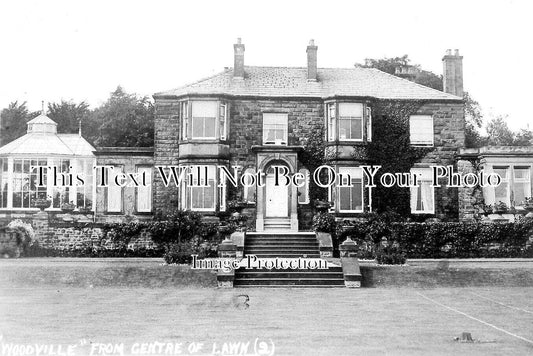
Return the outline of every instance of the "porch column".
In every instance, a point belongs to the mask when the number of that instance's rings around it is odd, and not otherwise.
[[[257,186],[256,189],[256,231],[264,231],[264,216],[265,196],[265,187],[261,187]]]

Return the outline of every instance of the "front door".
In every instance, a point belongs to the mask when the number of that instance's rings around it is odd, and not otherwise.
[[[282,184],[284,180],[280,180],[280,185],[276,186],[275,183],[275,178],[273,174],[266,175],[266,206],[265,217],[288,217],[288,186]]]

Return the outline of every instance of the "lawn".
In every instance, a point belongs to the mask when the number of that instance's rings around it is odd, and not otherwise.
[[[288,289],[237,289],[195,288],[97,287],[68,286],[58,284],[32,287],[4,285],[0,292],[0,332],[5,355],[8,346],[16,344],[46,344],[50,348],[61,344],[64,353],[68,344],[77,345],[71,350],[75,355],[104,354],[106,344],[114,345],[115,354],[130,353],[158,354],[142,343],[149,343],[160,350],[188,355],[222,354],[224,350],[236,354],[247,349],[224,349],[224,343],[249,342],[247,354],[254,354],[254,345],[266,354],[274,348],[274,355],[533,355],[533,288],[515,287],[438,288]],[[469,343],[453,340],[463,332],[470,332],[475,342]],[[248,295],[248,307],[244,306],[245,297],[239,295]]]

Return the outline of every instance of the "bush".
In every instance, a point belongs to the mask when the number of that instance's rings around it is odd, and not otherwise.
[[[396,264],[405,264],[406,260],[406,255],[404,251],[400,247],[398,243],[396,242],[390,245],[385,241],[386,245],[381,245],[377,248],[376,253],[376,260],[378,264],[387,264],[391,265]]]
[[[313,229],[318,232],[325,232],[335,234],[336,227],[336,223],[334,215],[326,212],[317,212],[313,217]]]
[[[349,236],[361,246],[366,244],[366,248],[360,250],[362,254],[378,256],[378,252],[387,255],[387,251],[379,251],[381,242],[383,238],[392,243],[399,245],[408,258],[478,258],[501,257],[513,258],[520,257],[533,257],[533,247],[529,240],[533,235],[533,220],[524,220],[512,223],[454,222],[415,223],[407,222],[387,222],[378,216],[365,222],[350,222],[338,228],[337,234],[341,240]],[[375,252],[372,251],[372,243],[375,248]]]
[[[190,241],[178,243],[172,243],[165,248],[164,259],[167,264],[189,264],[192,260],[192,255],[198,255],[198,259],[201,259],[213,257],[217,257],[217,253],[218,243],[217,243],[203,239],[197,236]]]
[[[168,246],[173,243],[180,243],[191,239],[200,232],[202,228],[207,229],[202,232],[205,233],[209,230],[202,226],[202,215],[196,212],[177,210],[169,214],[162,216],[158,216],[155,221],[150,222],[147,226],[152,235],[152,240],[156,243]]]

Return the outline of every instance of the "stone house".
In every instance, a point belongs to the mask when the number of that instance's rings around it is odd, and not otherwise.
[[[308,139],[317,132],[323,132],[324,155],[335,152],[327,161],[337,174],[349,175],[351,187],[334,186],[328,189],[328,199],[332,206],[330,211],[340,218],[350,218],[373,210],[372,192],[364,187],[361,165],[381,163],[372,162],[365,150],[376,137],[373,133],[377,101],[418,102],[417,110],[409,115],[409,138],[411,146],[427,148],[427,153],[412,165],[411,171],[422,176],[421,187],[411,190],[411,213],[431,217],[458,218],[457,210],[450,212],[445,206],[457,205],[458,189],[435,189],[429,186],[430,165],[455,165],[455,155],[465,146],[462,59],[458,52],[448,51],[442,60],[444,69],[444,93],[371,68],[318,68],[317,47],[312,40],[306,48],[307,67],[270,67],[244,66],[245,45],[239,39],[234,46],[234,67],[180,88],[154,94],[156,111],[154,161],[155,166],[207,166],[212,180],[199,187],[165,185],[160,176],[154,175],[154,209],[162,212],[177,206],[183,209],[199,211],[208,216],[217,216],[237,201],[246,203],[246,211],[257,231],[284,229],[295,231],[309,229],[309,218],[314,212],[314,202],[309,195],[309,182],[300,187],[276,185],[273,179],[273,166],[283,166],[290,174],[301,173],[308,178],[312,174],[302,158]],[[264,186],[228,189],[214,183],[221,177],[215,166],[239,167],[242,172],[256,172],[260,170],[266,173]]]

